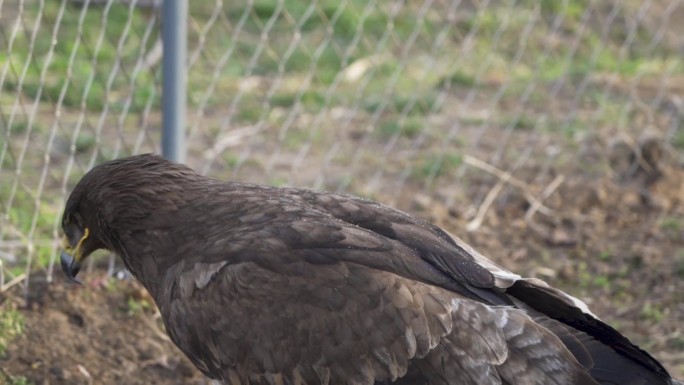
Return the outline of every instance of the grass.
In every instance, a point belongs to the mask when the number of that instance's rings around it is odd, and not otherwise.
[[[661,229],[666,231],[671,232],[677,233],[681,231],[683,227],[682,220],[681,218],[675,217],[666,217],[661,220],[660,225]]]
[[[672,141],[673,146],[678,149],[683,150],[684,150],[684,128],[680,125],[679,129],[675,132]]]
[[[598,256],[599,259],[604,262],[608,262],[613,259],[614,255],[614,253],[610,250],[605,250],[601,252],[600,252]]]
[[[236,20],[246,13],[250,15],[246,28],[249,32],[260,33],[264,26],[271,20],[275,21],[272,28],[276,31],[289,30],[297,24],[302,32],[320,31],[325,28],[332,28],[332,34],[336,39],[347,40],[352,39],[361,30],[371,35],[381,34],[385,32],[387,24],[392,21],[399,37],[407,37],[416,28],[422,28],[428,33],[434,30],[434,26],[428,21],[419,26],[420,21],[403,14],[392,20],[389,12],[384,12],[379,9],[364,17],[364,10],[367,6],[367,2],[359,0],[353,0],[342,3],[330,0],[324,0],[314,7],[310,2],[299,0],[283,2],[282,7],[278,1],[268,0],[257,0],[249,9],[240,4],[229,5],[227,11],[229,18]]]
[[[393,120],[381,123],[377,132],[380,137],[387,138],[395,136],[400,136],[409,138],[413,138],[422,132],[424,128],[422,119],[410,118],[400,124],[398,121]]]
[[[325,107],[325,97],[323,93],[315,90],[310,90],[301,93],[295,92],[283,92],[274,94],[270,101],[270,105],[273,107],[291,107],[298,103],[308,112],[316,112]]]
[[[648,302],[646,302],[643,306],[641,310],[640,317],[645,320],[648,320],[654,322],[658,322],[662,321],[665,315],[662,309]]]
[[[328,0],[322,2],[258,0],[250,5],[229,2],[217,11],[214,5],[197,3],[190,10],[197,28],[191,28],[190,47],[198,45],[203,24],[216,12],[223,12],[230,23],[218,23],[203,36],[202,59],[189,70],[190,102],[194,106],[202,101],[203,90],[216,83],[216,92],[208,99],[210,108],[222,105],[235,93],[240,81],[247,76],[258,76],[291,78],[313,73],[312,83],[301,101],[313,109],[322,109],[324,91],[338,78],[344,66],[377,53],[391,53],[394,58],[371,70],[363,105],[368,110],[375,110],[387,86],[397,73],[405,74],[392,83],[396,90],[390,105],[393,111],[401,111],[410,103],[410,114],[434,113],[435,90],[479,87],[481,81],[504,79],[514,84],[526,84],[532,81],[552,82],[564,78],[574,81],[597,73],[611,73],[629,77],[655,75],[668,71],[683,72],[681,59],[660,51],[641,53],[639,47],[648,43],[646,34],[637,33],[636,41],[625,51],[622,46],[625,36],[612,36],[606,41],[599,28],[583,28],[579,48],[574,52],[570,43],[550,45],[549,35],[562,40],[581,30],[583,12],[589,7],[596,16],[609,11],[588,1],[525,1],[515,6],[508,2],[461,14],[455,26],[444,25],[442,16],[428,12],[421,17],[415,17],[422,9],[410,3],[396,12],[382,4],[370,7],[366,1],[354,0],[342,3]],[[140,58],[155,42],[159,28],[148,11],[114,2],[110,7],[90,6],[87,10],[54,0],[47,0],[41,11],[28,6],[27,13],[31,22],[43,18],[32,49],[30,34],[19,34],[12,44],[11,55],[0,55],[0,67],[9,66],[9,75],[2,86],[6,91],[23,93],[53,103],[62,98],[64,106],[100,111],[105,105],[114,110],[140,114],[150,101],[159,106],[157,67],[139,71],[135,68]],[[416,48],[430,43],[446,27],[453,38],[432,53],[436,59],[456,64],[437,68],[425,68],[425,58],[418,55],[401,56],[406,42],[417,35]],[[272,100],[272,105],[287,107],[295,102],[293,91],[282,85]],[[233,55],[220,69],[217,83],[212,75],[221,56],[231,50]],[[358,88],[339,86],[339,101],[350,100]],[[475,40],[472,51],[462,53],[463,36],[471,34]],[[242,19],[238,41],[227,39]],[[247,92],[258,98],[263,96],[256,90]],[[267,32],[267,44],[263,44],[260,37]],[[51,45],[53,28],[56,32],[55,44]],[[292,40],[294,30],[299,31],[298,40]],[[28,71],[22,82],[20,75],[24,68]],[[556,16],[562,22],[554,24]]]
[[[127,315],[132,316],[138,315],[150,310],[153,309],[153,305],[146,299],[137,299],[130,296],[127,300],[127,304],[126,311]]]
[[[76,151],[80,153],[89,151],[93,149],[96,143],[96,139],[94,135],[88,134],[80,134],[76,139],[75,145]]]
[[[13,225],[13,232],[17,232],[25,236],[31,233],[31,229],[34,225],[32,240],[39,242],[33,242],[32,247],[34,262],[33,266],[44,267],[48,265],[54,253],[52,242],[43,242],[53,238],[52,228],[61,215],[62,204],[57,197],[44,197],[37,203],[34,194],[20,185],[16,189],[12,203],[7,209],[9,223]],[[0,198],[4,209],[12,189],[12,183],[0,184]],[[25,272],[26,267],[22,260],[15,264],[7,264],[7,268],[13,277]],[[19,255],[28,255],[29,246],[29,239],[21,238],[20,240],[25,244]]]
[[[376,112],[380,109],[386,110],[393,113],[403,113],[412,116],[425,116],[434,113],[439,112],[440,108],[436,105],[436,95],[428,91],[424,94],[420,95],[405,93],[397,93],[388,99],[380,97],[366,100],[363,106],[366,111],[372,114]]]
[[[25,376],[14,376],[6,372],[4,369],[0,368],[0,385],[29,385],[30,383]]]
[[[4,357],[6,350],[11,342],[17,337],[23,333],[24,329],[24,319],[21,313],[15,308],[13,304],[6,302],[0,309],[0,357]]]
[[[292,150],[296,150],[302,147],[305,143],[309,143],[311,142],[315,143],[321,139],[321,132],[319,131],[311,132],[308,127],[304,128],[298,127],[291,127],[287,132],[283,140],[285,147]]]
[[[381,142],[393,137],[414,139],[425,130],[427,116],[445,114],[458,107],[464,93],[475,93],[489,102],[505,83],[506,87],[494,118],[460,117],[463,126],[492,124],[517,130],[562,132],[569,140],[596,127],[629,127],[630,114],[624,108],[627,96],[617,93],[605,94],[603,87],[589,83],[576,106],[599,106],[596,113],[566,117],[553,110],[554,119],[538,119],[547,112],[547,101],[563,97],[551,91],[559,81],[570,89],[588,78],[609,74],[623,79],[684,73],[684,66],[677,52],[660,45],[653,47],[652,32],[640,23],[627,47],[623,47],[630,25],[622,25],[639,12],[631,2],[624,3],[614,22],[623,28],[612,28],[607,35],[600,21],[608,17],[612,7],[588,0],[559,1],[533,0],[495,2],[484,8],[457,8],[453,22],[443,14],[447,7],[423,10],[420,3],[405,2],[398,9],[381,2],[321,0],[317,2],[258,0],[249,3],[224,2],[220,9],[213,1],[191,3],[190,51],[202,44],[198,59],[188,68],[189,108],[204,105],[225,114],[237,95],[241,95],[231,120],[238,125],[247,125],[270,119],[273,108],[291,109],[296,105],[303,114],[315,114],[323,110],[359,108],[367,116],[379,115],[372,139]],[[8,53],[0,51],[0,69],[8,68],[0,97],[9,104],[20,91],[27,99],[40,98],[48,107],[61,99],[63,107],[70,111],[87,110],[97,117],[105,106],[112,113],[127,113],[127,123],[138,121],[149,102],[157,109],[162,95],[159,91],[160,62],[141,70],[135,65],[156,43],[159,25],[150,11],[113,1],[109,6],[74,7],[70,2],[46,0],[42,7],[26,4],[24,18],[27,31],[17,34]],[[25,234],[38,210],[37,236],[50,238],[59,203],[44,201],[37,207],[31,196],[18,197],[8,211],[10,222]],[[422,182],[452,172],[462,161],[460,155],[428,154],[418,160],[412,175]],[[282,142],[293,151],[310,141],[323,142],[329,133],[321,128],[312,138],[307,127],[294,127]],[[31,129],[33,135],[45,135],[50,124],[15,120],[8,131],[17,137]],[[96,138],[85,130],[76,140],[76,153],[88,153],[96,147]],[[535,87],[527,97],[527,107],[541,112],[517,110],[517,105],[532,83]],[[356,64],[368,63],[356,78],[348,78],[344,71]],[[684,134],[679,129],[672,140],[673,146],[684,149]],[[35,250],[40,261],[49,259],[49,248]],[[30,38],[34,23],[41,20],[35,39]],[[0,188],[1,200],[6,201],[6,184]],[[216,13],[220,16],[210,28],[206,25]],[[226,53],[231,53],[222,66],[218,66]],[[593,18],[582,19],[587,11]],[[98,151],[106,155],[106,145]],[[283,123],[276,118],[272,126]],[[451,95],[446,102],[440,96]]]
[[[461,70],[457,70],[440,79],[437,84],[437,87],[441,88],[444,87],[466,87],[470,88],[476,86],[477,86],[477,81],[474,75],[469,74]]]
[[[415,169],[413,175],[416,180],[427,183],[439,177],[447,175],[457,169],[463,162],[463,158],[461,154],[443,154],[441,155],[429,155],[425,157],[419,162],[420,166]]]
[[[123,33],[129,28],[134,31],[144,31],[149,22],[141,11],[121,5],[114,5],[110,7],[91,7],[86,11],[54,0],[45,2],[42,12],[32,8],[27,11],[31,24],[39,19],[41,28],[37,30],[35,41],[29,34],[18,34],[12,45],[11,55],[0,55],[0,67],[8,66],[10,75],[2,86],[6,91],[15,92],[21,91],[31,98],[38,98],[49,103],[57,103],[61,98],[63,107],[83,108],[100,111],[106,103],[115,110],[123,109],[127,99],[132,99],[131,111],[141,111],[156,86],[155,78],[144,71],[134,75],[134,68],[142,47],[148,47],[154,42],[136,33]],[[23,71],[27,71],[25,77],[20,76]]]
[[[684,250],[682,250],[675,256],[674,267],[674,271],[677,276],[681,279],[684,279]]]
[[[659,226],[662,233],[668,238],[674,241],[682,239],[682,234],[684,230],[684,219],[678,216],[667,216],[660,220]]]

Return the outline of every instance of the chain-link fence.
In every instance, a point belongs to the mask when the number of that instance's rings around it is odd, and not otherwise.
[[[242,1],[190,1],[188,56],[188,165],[219,178],[350,192],[371,197],[428,218],[473,242],[505,265],[527,269],[527,275],[552,276],[589,292],[599,289],[628,291],[638,268],[656,263],[665,272],[653,278],[658,285],[674,285],[658,308],[674,324],[684,320],[683,181],[684,117],[684,2],[680,0],[627,1],[567,0],[284,1],[258,0]],[[101,161],[130,154],[160,150],[161,80],[160,0],[0,0],[0,288],[30,284],[29,276],[52,278],[59,244],[61,209],[70,189],[85,171]],[[661,251],[635,251],[631,240]],[[610,270],[619,264],[628,272]]]

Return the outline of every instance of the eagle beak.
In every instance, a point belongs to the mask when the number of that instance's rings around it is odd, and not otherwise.
[[[60,258],[61,266],[63,271],[69,280],[76,283],[82,283],[76,279],[76,276],[80,270],[81,265],[73,256],[69,254],[65,251],[62,251]]]

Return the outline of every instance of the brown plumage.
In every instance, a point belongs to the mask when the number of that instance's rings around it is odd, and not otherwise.
[[[104,163],[90,171],[77,185],[68,200],[63,219],[65,237],[62,267],[73,280],[83,259],[100,247],[116,252],[156,300],[172,340],[204,374],[230,384],[418,384],[675,384],[660,363],[590,313],[582,302],[538,280],[522,278],[499,267],[459,240],[434,225],[370,200],[302,189],[278,188],[214,180],[154,155],[140,155]]]

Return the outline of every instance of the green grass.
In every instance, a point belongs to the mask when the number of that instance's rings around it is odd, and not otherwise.
[[[292,107],[298,102],[304,107],[305,111],[311,112],[315,112],[319,111],[325,107],[325,97],[323,93],[315,90],[309,90],[301,93],[295,92],[283,92],[274,94],[270,101],[270,106],[285,107]]]
[[[299,150],[304,144],[312,142],[314,143],[318,142],[322,138],[322,134],[320,130],[313,131],[308,127],[291,127],[287,132],[284,137],[283,142],[286,148],[293,150]]]
[[[498,123],[502,127],[511,127],[517,130],[531,130],[537,127],[537,121],[534,117],[526,116],[518,116],[516,117],[504,118]]]
[[[43,240],[52,239],[52,228],[61,215],[62,204],[57,197],[44,197],[37,203],[34,196],[19,185],[14,194],[14,198],[7,210],[9,221],[19,233],[26,235],[30,233],[35,217],[35,228],[33,235],[33,240]],[[48,243],[33,243],[33,267],[38,266],[42,267],[47,266],[54,253],[52,245],[49,241]],[[12,184],[8,183],[0,185],[0,197],[3,205],[7,205],[7,200],[11,194]],[[5,267],[15,276],[25,272],[26,267],[23,262]],[[28,242],[24,245],[28,248]]]
[[[76,139],[75,148],[76,146],[76,151],[80,153],[88,151],[94,148],[96,143],[96,139],[94,135],[88,134],[80,134]]]
[[[0,368],[0,385],[27,385],[31,384],[26,377],[22,376],[14,376],[6,372],[4,369]]]
[[[80,8],[67,5],[60,20],[62,1],[46,1],[41,13],[30,6],[27,11],[32,22],[42,17],[32,51],[30,34],[18,34],[12,45],[12,55],[0,55],[0,67],[9,66],[11,74],[3,85],[6,91],[15,92],[20,90],[28,96],[55,104],[62,97],[64,107],[78,108],[82,105],[91,110],[101,110],[105,104],[115,110],[122,110],[127,99],[132,98],[131,111],[141,111],[156,86],[155,79],[146,72],[141,72],[133,79],[132,74],[142,46],[150,46],[154,40],[144,41],[141,33],[134,31],[144,31],[149,22],[143,12],[117,3],[108,8],[91,6],[83,16]],[[24,81],[20,83],[20,75],[25,67],[27,72]],[[124,31],[130,22],[131,32],[124,35]],[[111,87],[107,87],[112,73],[117,74],[111,80]],[[53,29],[57,25],[53,46]],[[101,35],[103,44],[97,47]],[[117,56],[122,60],[116,65]]]
[[[662,309],[648,302],[646,302],[643,306],[641,310],[640,317],[645,320],[648,320],[654,322],[658,322],[662,321],[665,315]]]
[[[130,297],[127,300],[126,312],[129,316],[133,316],[141,314],[152,309],[153,309],[153,305],[149,301],[145,299],[138,299]]]
[[[673,146],[674,146],[679,149],[684,149],[684,128],[680,127],[675,133],[674,137],[672,141]]]
[[[590,82],[575,104],[579,108],[598,105],[598,113],[564,117],[562,110],[550,112],[546,109],[552,87],[561,80],[570,90],[587,77],[609,75],[629,82],[636,77],[656,77],[665,72],[684,75],[684,64],[677,52],[663,43],[652,49],[653,32],[640,24],[631,44],[624,48],[626,28],[613,28],[604,38],[602,20],[608,16],[611,7],[594,1],[529,0],[493,2],[483,9],[458,7],[456,21],[448,21],[437,6],[420,17],[421,3],[405,2],[398,10],[382,2],[321,0],[317,2],[258,0],[251,2],[225,2],[218,11],[215,2],[190,2],[189,48],[198,47],[202,27],[217,11],[222,15],[203,37],[201,56],[188,71],[189,107],[193,108],[204,102],[224,115],[238,93],[240,98],[231,120],[238,126],[266,121],[277,128],[283,119],[268,115],[275,107],[289,111],[296,105],[304,113],[314,114],[326,109],[360,107],[364,116],[379,114],[374,133],[380,141],[390,137],[415,138],[426,129],[426,117],[458,109],[464,91],[476,93],[482,100],[491,100],[501,85],[508,85],[499,104],[494,106],[495,119],[458,117],[464,126],[494,124],[498,127],[563,133],[570,140],[598,127],[629,128],[632,115],[625,107],[630,96],[616,92],[606,94],[604,86]],[[59,0],[45,0],[43,7],[27,4],[24,17],[27,27],[42,17],[33,48],[30,33],[19,33],[12,43],[11,54],[0,52],[0,68],[9,67],[1,92],[2,102],[12,102],[19,89],[27,100],[39,97],[49,106],[63,96],[63,106],[70,112],[84,108],[96,115],[106,106],[113,114],[129,109],[130,121],[137,121],[148,102],[160,106],[159,63],[149,70],[134,73],[141,49],[147,52],[155,42],[159,25],[152,25],[149,39],[144,38],[152,15],[146,10],[115,2],[108,7],[91,5],[86,11]],[[38,209],[37,237],[51,238],[53,224],[62,207],[48,200],[37,206],[31,196],[19,196],[9,210],[10,222],[26,232]],[[412,176],[421,182],[451,173],[463,161],[459,154],[429,154],[417,160]],[[283,142],[288,149],[299,149],[304,142],[323,140],[328,133],[321,129],[312,137],[308,127],[292,127]],[[45,132],[50,125],[16,119],[8,131],[17,136],[31,129],[36,136]],[[75,140],[78,154],[94,150],[95,137],[84,133]],[[371,62],[358,78],[350,81],[342,75],[353,63]],[[639,11],[628,1],[614,23],[623,23]],[[684,148],[684,133],[680,128],[671,142],[678,149]],[[49,259],[50,250],[36,249],[39,262]],[[216,68],[221,56],[233,52],[223,67]],[[527,111],[514,110],[525,94]],[[586,24],[582,19],[586,11],[593,16]],[[578,35],[580,39],[576,52],[571,44]],[[244,88],[244,82],[254,80],[256,86]],[[0,185],[0,197],[5,198],[6,187]],[[216,91],[205,100],[209,87]],[[229,158],[226,162],[234,166],[238,160]],[[26,68],[26,75],[20,85],[20,75]],[[436,38],[444,31],[440,47]],[[106,146],[98,152],[108,157]],[[59,20],[62,5],[66,6],[63,17]],[[665,232],[676,233],[665,224]],[[417,39],[412,47],[409,43],[415,35]],[[238,39],[232,39],[239,27]],[[301,89],[310,74],[310,82]],[[527,95],[531,83],[535,88]]]
[[[604,262],[609,262],[612,258],[613,260],[613,252],[610,250],[606,250],[604,251],[600,252],[598,256],[600,260]]]
[[[463,156],[460,154],[449,153],[451,154],[433,155],[429,155],[420,160],[419,167],[415,169],[413,174],[415,179],[419,181],[428,182],[442,176],[447,175],[457,169],[463,162]]]
[[[383,138],[387,138],[395,136],[400,136],[409,138],[413,138],[422,132],[424,128],[422,119],[410,118],[405,121],[401,122],[393,120],[381,123],[378,130],[376,131],[379,136]]]
[[[481,10],[462,13],[455,25],[448,26],[436,15],[429,12],[423,17],[415,17],[420,7],[409,3],[395,14],[382,4],[369,7],[367,2],[359,0],[340,2],[325,0],[321,2],[258,0],[250,5],[227,2],[221,10],[232,24],[218,23],[205,35],[203,57],[189,72],[190,104],[196,105],[214,80],[212,74],[220,56],[234,48],[233,54],[221,71],[216,92],[209,99],[209,107],[221,106],[235,94],[238,84],[246,76],[280,76],[292,78],[313,72],[312,84],[301,102],[315,110],[322,102],[322,96],[346,65],[379,52],[391,53],[393,57],[370,71],[364,108],[373,110],[397,71],[404,74],[394,84],[392,111],[400,111],[418,95],[417,102],[410,114],[423,114],[434,111],[434,90],[448,86],[452,89],[479,87],[478,80],[503,79],[516,84],[526,84],[535,79],[550,82],[563,78],[574,81],[595,73],[608,73],[631,77],[657,75],[664,71],[683,72],[682,60],[659,50],[644,56],[639,47],[648,45],[648,37],[641,33],[627,51],[621,50],[624,35],[603,39],[598,24],[585,27],[577,53],[572,53],[570,44],[548,45],[550,34],[562,38],[579,33],[582,15],[589,6],[598,17],[608,11],[585,0],[564,2],[542,1],[504,2]],[[22,93],[55,103],[64,91],[64,106],[99,111],[106,105],[115,111],[126,109],[139,114],[150,101],[158,106],[157,77],[153,71],[142,71],[132,76],[142,47],[151,48],[159,26],[152,25],[151,39],[143,34],[151,21],[147,11],[114,2],[110,7],[90,6],[87,11],[68,5],[61,20],[57,23],[63,1],[47,0],[43,8],[41,25],[31,52],[30,35],[20,33],[13,43],[11,55],[0,55],[0,66],[10,65],[10,74],[2,87],[14,93],[21,87]],[[452,38],[434,54],[456,65],[426,70],[424,58],[412,54],[398,60],[403,43],[418,33],[418,46],[432,43],[427,37],[435,36],[448,27]],[[197,45],[197,32],[215,11],[215,5],[199,2],[190,8],[199,29],[190,30],[190,47]],[[272,100],[274,106],[290,107],[295,101],[292,88],[283,86]],[[475,31],[473,49],[465,54],[461,52],[462,37]],[[354,97],[355,87],[340,86],[337,101],[342,102]],[[227,39],[244,15],[240,38],[236,41]],[[542,14],[530,32],[526,30],[538,6]],[[40,15],[37,8],[27,7],[28,20],[35,20]],[[511,64],[518,54],[522,38],[526,47],[515,66]],[[363,38],[348,54],[345,47],[359,37]],[[28,72],[23,83],[19,85],[19,75],[26,64]],[[266,47],[261,44],[261,35],[269,25]],[[51,46],[53,25],[58,26],[55,45]],[[556,16],[561,18],[560,29],[551,29]],[[300,31],[299,40],[293,45],[293,30]],[[260,91],[247,91],[253,98],[262,98]],[[379,45],[389,33],[390,39]],[[52,48],[52,59],[47,61]]]
[[[29,128],[29,126],[28,121],[21,119],[20,120],[16,120],[12,122],[12,124],[9,128],[10,135],[16,135],[25,133]],[[44,128],[42,128],[39,124],[34,123],[33,125],[33,129],[37,129],[39,131]]]
[[[251,16],[246,26],[247,30],[257,33],[261,31],[266,23],[274,19],[273,27],[274,31],[290,30],[293,25],[298,25],[303,32],[317,31],[330,27],[336,39],[347,40],[352,39],[360,30],[370,35],[384,34],[387,25],[390,21],[389,13],[375,10],[367,16],[363,17],[367,2],[359,0],[340,2],[329,0],[321,1],[312,11],[311,2],[300,0],[286,1],[281,7],[278,1],[270,0],[256,0],[252,7],[247,9],[242,4],[228,5],[228,16],[235,21],[246,12]],[[398,35],[405,38],[416,28],[421,28],[427,33],[434,32],[434,26],[428,21],[419,26],[420,21],[408,14],[403,14],[393,20],[394,27]]]
[[[576,278],[580,288],[587,290],[592,284],[594,282],[594,278],[592,272],[590,272],[586,261],[583,260],[578,263],[577,268],[577,278]]]
[[[667,216],[661,220],[659,226],[662,232],[669,238],[673,240],[681,239],[682,233],[684,229],[684,219],[676,216]]]
[[[363,103],[364,110],[372,114],[376,112],[380,109],[397,114],[400,113],[412,116],[425,116],[434,113],[439,112],[440,108],[436,104],[436,97],[434,93],[430,92],[418,96],[414,94],[402,93],[395,94],[388,99],[378,96],[367,98]]]
[[[447,75],[439,80],[437,86],[440,87],[465,87],[470,88],[476,86],[477,82],[475,76],[464,71],[460,70],[457,70]]]
[[[661,229],[668,231],[678,232],[682,230],[682,219],[675,217],[667,217],[663,219],[662,218],[660,225]]]
[[[22,314],[10,303],[4,303],[0,309],[0,357],[4,357],[7,349],[12,341],[17,337],[23,333],[25,320]]]
[[[682,279],[684,279],[684,250],[680,250],[678,254],[675,256],[674,267],[674,271],[676,275]]]

